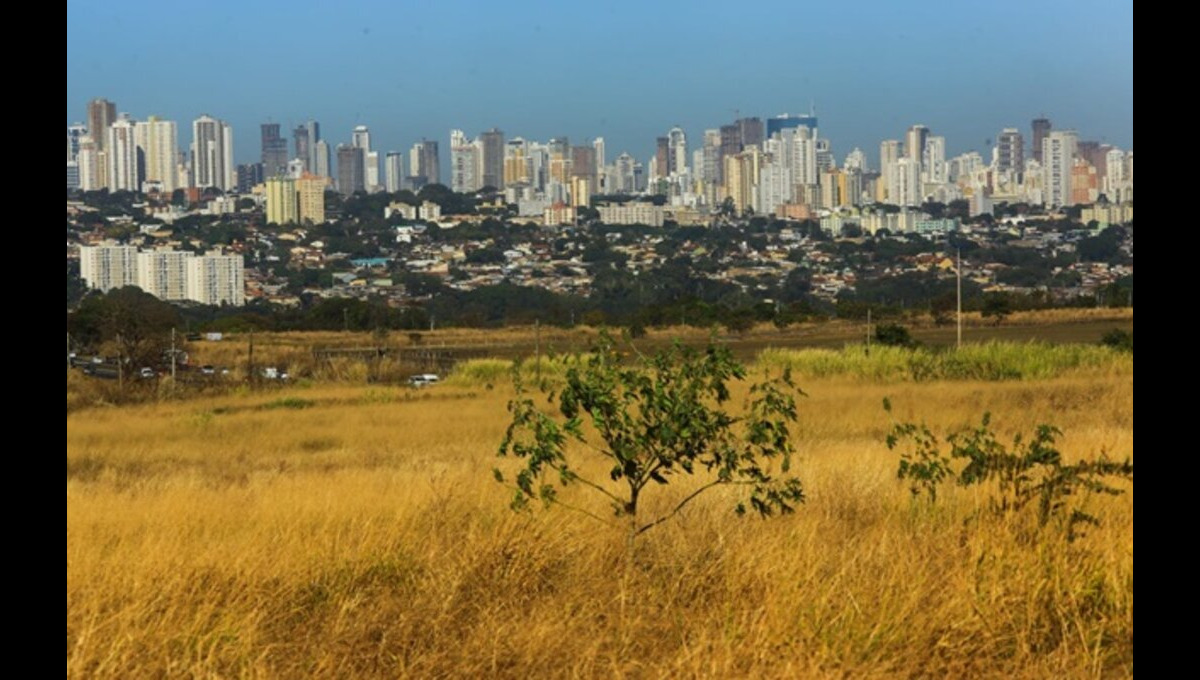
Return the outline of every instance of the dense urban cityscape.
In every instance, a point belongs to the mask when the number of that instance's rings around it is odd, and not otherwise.
[[[854,147],[838,162],[832,141],[820,135],[816,113],[741,118],[704,131],[698,145],[678,126],[654,140],[654,154],[644,161],[624,150],[610,160],[603,137],[574,144],[567,138],[533,141],[492,128],[471,139],[462,129],[450,131],[448,172],[443,173],[438,141],[424,139],[405,152],[377,149],[366,124],[332,148],[317,120],[295,126],[289,139],[279,123],[262,123],[259,133],[260,162],[235,164],[231,125],[206,114],[193,121],[191,145],[181,149],[177,123],[152,116],[138,121],[104,98],[87,102],[86,120],[67,129],[68,247],[68,306],[77,304],[84,291],[136,286],[163,300],[226,307],[254,304],[296,310],[333,297],[380,303],[398,312],[401,325],[509,323],[541,318],[556,322],[726,322],[733,317],[777,321],[809,314],[853,314],[865,307],[932,307],[945,296],[960,255],[972,305],[1002,294],[1009,306],[1102,305],[1128,300],[1132,292],[1133,151],[1085,139],[1043,117],[1032,120],[1030,139],[1016,126],[999,130],[988,158],[974,151],[947,158],[947,140],[922,124],[911,125],[900,138],[882,140],[876,157]]]

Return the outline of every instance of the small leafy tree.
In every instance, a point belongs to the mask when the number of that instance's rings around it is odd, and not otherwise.
[[[793,384],[789,373],[751,385],[742,415],[731,415],[724,406],[731,398],[728,383],[746,378],[746,369],[734,359],[728,348],[711,343],[703,352],[676,344],[652,357],[638,356],[633,365],[623,365],[614,340],[605,332],[589,355],[568,357],[564,388],[548,398],[553,405],[557,396],[557,416],[542,412],[520,386],[519,370],[513,370],[518,394],[508,405],[512,418],[497,455],[519,457],[524,465],[511,480],[496,468],[495,479],[513,488],[513,509],[524,509],[532,499],[568,507],[606,522],[599,516],[561,501],[556,487],[577,484],[607,498],[616,517],[625,523],[630,551],[637,536],[679,514],[693,499],[718,486],[747,486],[749,508],[763,517],[791,512],[804,498],[800,481],[788,474],[793,452],[788,425],[796,420],[795,394],[803,394]],[[643,496],[650,486],[666,485],[679,475],[692,475],[705,471],[710,478],[669,510],[648,519],[643,512]],[[607,481],[583,477],[586,460],[567,450],[570,439],[582,443],[609,468]],[[735,506],[738,515],[747,512],[746,501]]]
[[[923,424],[895,423],[886,440],[889,450],[895,450],[903,441],[912,440],[912,450],[902,450],[897,478],[910,480],[910,491],[915,496],[926,493],[931,503],[936,500],[938,486],[948,478],[954,478],[959,487],[993,483],[996,492],[989,498],[989,509],[998,514],[1016,513],[1029,506],[1036,507],[1038,526],[1043,528],[1054,518],[1065,518],[1068,540],[1074,540],[1078,524],[1098,525],[1098,519],[1077,506],[1069,506],[1068,501],[1082,492],[1117,495],[1124,491],[1107,483],[1108,478],[1133,478],[1132,460],[1114,461],[1101,454],[1097,459],[1065,464],[1055,442],[1063,434],[1057,427],[1041,424],[1027,440],[1018,433],[1010,448],[1001,443],[990,428],[990,413],[984,413],[980,427],[950,434],[946,440],[950,447],[949,453],[944,453],[938,438]],[[891,403],[885,398],[884,409],[891,412]],[[966,461],[955,471],[953,461]]]
[[[874,335],[877,342],[882,345],[904,347],[912,347],[916,345],[909,331],[905,326],[895,323],[878,324]]]

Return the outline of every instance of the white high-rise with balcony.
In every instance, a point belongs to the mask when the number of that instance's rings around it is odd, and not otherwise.
[[[175,121],[164,121],[153,115],[146,121],[135,123],[135,141],[144,161],[144,171],[143,184],[156,183],[163,193],[169,194],[178,188],[178,154],[177,127]]]
[[[111,191],[141,191],[137,147],[135,136],[135,123],[127,117],[123,116],[108,128],[108,139],[106,144],[109,182],[108,186]]]
[[[230,191],[236,188],[232,130],[231,125],[207,115],[203,115],[193,123],[193,141],[191,146],[193,170],[193,186],[202,188],[215,187],[224,191]]]
[[[1070,204],[1072,191],[1071,175],[1076,151],[1078,137],[1075,131],[1059,131],[1055,130],[1043,139],[1042,148],[1043,180],[1043,193],[1046,206],[1058,207]]]

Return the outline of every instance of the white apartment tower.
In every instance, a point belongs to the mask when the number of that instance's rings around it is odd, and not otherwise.
[[[228,255],[210,252],[202,256],[191,258],[187,263],[187,298],[206,305],[224,305],[241,306],[245,304],[244,283],[244,264],[242,256],[236,254]]]
[[[137,147],[135,136],[135,125],[127,116],[123,116],[108,128],[108,140],[106,144],[109,186],[110,190],[141,191]]]
[[[133,246],[104,245],[100,246],[80,246],[80,275],[90,288],[104,292],[130,285],[138,285],[137,274],[137,248]]]
[[[468,140],[464,132],[456,129],[451,131],[450,138],[451,172],[451,190],[461,193],[474,192],[480,188],[478,183],[480,166],[480,148]]]
[[[1064,206],[1070,204],[1072,191],[1071,176],[1078,138],[1075,131],[1057,131],[1051,131],[1043,141],[1042,148],[1043,180],[1043,194],[1046,205],[1054,207]]]
[[[385,167],[385,187],[387,192],[394,193],[401,191],[404,174],[404,170],[402,152],[396,151],[391,151],[386,154]]]
[[[208,187],[215,187],[224,191],[231,191],[236,187],[232,129],[227,123],[204,114],[193,122],[193,141],[191,145],[193,177],[192,186],[203,188]]]
[[[137,285],[144,291],[164,300],[176,301],[188,299],[187,290],[187,278],[188,264],[195,254],[189,251],[179,251],[168,249],[157,249],[137,253]]]
[[[178,158],[177,127],[175,121],[164,121],[152,115],[147,121],[136,123],[135,136],[137,146],[142,155],[144,171],[143,184],[157,183],[162,192],[169,194],[178,188]]]

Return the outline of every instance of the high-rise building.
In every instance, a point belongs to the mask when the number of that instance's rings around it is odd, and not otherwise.
[[[246,164],[238,165],[236,169],[236,191],[240,194],[246,194],[251,193],[254,187],[264,183],[264,179],[263,167],[261,163]]]
[[[1023,137],[1017,128],[1004,128],[997,138],[997,171],[1013,173],[1021,173],[1024,169],[1024,158]]]
[[[905,145],[906,156],[916,162],[918,168],[923,170],[923,158],[926,141],[929,135],[929,128],[923,125],[918,124],[910,127],[906,134]]]
[[[477,191],[480,187],[477,174],[479,163],[479,148],[468,139],[463,131],[455,129],[450,132],[450,164],[451,180],[450,187],[453,191],[461,193],[468,193]]]
[[[313,174],[328,178],[332,177],[331,156],[331,152],[328,143],[324,140],[318,140],[313,146],[312,169]]]
[[[137,284],[142,290],[163,300],[178,301],[187,299],[187,265],[195,254],[190,251],[180,251],[164,248],[138,252],[136,256],[136,270]]]
[[[80,139],[80,147],[77,159],[79,178],[79,188],[84,191],[94,191],[104,188],[104,177],[107,173],[104,167],[106,160],[105,154],[97,149],[97,144],[90,135],[86,135]]]
[[[338,191],[344,196],[348,196],[360,191],[365,191],[365,152],[363,148],[351,145],[340,144],[337,148]]]
[[[1043,192],[1046,205],[1054,207],[1068,205],[1072,199],[1072,176],[1077,140],[1077,132],[1068,131],[1051,131],[1042,141],[1041,149],[1043,173]]]
[[[280,134],[280,123],[263,123],[261,127],[261,161],[263,165],[265,176],[270,177],[275,177],[287,174],[288,148],[287,139]]]
[[[137,276],[137,250],[136,246],[103,245],[99,246],[80,246],[80,275],[89,288],[103,292],[131,285],[138,285]]]
[[[293,135],[295,147],[295,158],[302,160],[304,172],[316,173],[317,164],[316,157],[316,145],[320,140],[320,127],[317,121],[309,121],[293,129]]]
[[[481,133],[479,139],[481,146],[481,155],[479,161],[482,168],[482,172],[479,182],[481,187],[492,187],[500,191],[505,187],[504,176],[504,133],[493,126],[491,130]]]
[[[97,151],[105,151],[107,142],[107,128],[117,120],[115,103],[103,98],[90,100],[87,106],[87,129],[97,147]]]
[[[113,191],[141,191],[141,176],[138,150],[135,135],[135,123],[126,116],[122,116],[108,128],[108,140],[106,144],[108,167],[109,189]]]
[[[884,140],[880,146],[880,164],[881,180],[879,184],[881,191],[880,199],[896,205],[894,198],[889,193],[894,183],[894,175],[896,171],[896,163],[903,154],[903,146],[899,140]]]
[[[377,151],[369,151],[365,153],[364,164],[364,181],[368,192],[376,192],[381,191],[383,187],[380,181],[379,164],[379,155]]]
[[[504,173],[504,182],[506,187],[514,185],[532,185],[532,166],[528,142],[520,137],[516,137],[505,142]]]
[[[150,116],[148,120],[135,124],[135,140],[142,160],[144,192],[152,182],[165,194],[170,194],[179,187],[178,180],[178,143],[177,126],[175,122],[162,120],[155,116]]]
[[[325,189],[328,184],[328,178],[319,176],[309,173],[304,173],[295,182],[297,196],[298,220],[303,223],[319,224],[325,222],[325,210],[324,195]]]
[[[869,170],[866,155],[862,150],[856,147],[847,155],[844,166],[847,170],[858,170],[861,172],[866,172]]]
[[[225,305],[242,306],[245,302],[244,261],[242,255],[234,254],[226,255],[209,251],[204,255],[190,258],[187,262],[187,298],[208,305]]]
[[[679,175],[687,172],[687,146],[686,135],[682,127],[676,126],[670,129],[667,136],[668,142],[667,175]]]
[[[78,152],[81,138],[88,134],[86,128],[82,123],[75,123],[67,127],[67,161],[72,162],[77,161]]]
[[[385,184],[387,193],[395,193],[401,191],[404,174],[403,157],[402,152],[396,151],[390,151],[386,153],[385,162]]]
[[[192,161],[193,173],[193,186],[202,188],[215,187],[224,191],[231,191],[235,186],[235,167],[233,161],[233,139],[231,126],[224,122],[204,114],[193,123]]]
[[[893,205],[906,206],[920,206],[923,201],[920,164],[912,158],[905,156],[894,162],[892,166],[894,169],[890,177],[890,185],[888,189],[888,202]]]
[[[608,190],[612,193],[634,193],[635,189],[635,181],[634,172],[635,160],[631,155],[626,152],[622,152],[614,161],[612,186]]]
[[[1051,130],[1051,121],[1045,117],[1032,120],[1032,143],[1033,159],[1043,164],[1043,144],[1045,139],[1049,134]]]
[[[652,171],[652,179],[657,179],[660,177],[664,177],[669,173],[670,163],[670,142],[669,137],[656,137],[656,149],[654,159],[654,167]]]
[[[764,126],[762,120],[756,117],[736,119],[735,124],[739,127],[740,142],[743,150],[751,146],[761,147],[761,145],[764,140]]]
[[[298,207],[296,183],[291,177],[277,176],[266,178],[266,222],[281,225],[299,222],[299,214]]]
[[[573,146],[571,150],[571,176],[575,187],[574,180],[581,180],[587,191],[572,191],[573,199],[583,200],[576,205],[587,205],[586,199],[582,199],[585,192],[588,199],[598,191],[598,178],[596,174],[595,149],[589,146]]]
[[[812,131],[817,130],[818,124],[816,115],[795,115],[784,113],[766,120],[766,138],[770,138],[777,133],[781,132],[786,129],[794,129],[801,126],[807,127]]]
[[[75,190],[80,188],[80,182],[79,163],[76,161],[68,161],[66,165],[67,167],[67,190]]]
[[[925,146],[922,161],[924,181],[934,184],[945,184],[948,180],[948,175],[945,156],[945,136],[928,136],[925,141]]]
[[[413,146],[410,152],[409,162],[410,168],[411,189],[416,190],[427,184],[441,184],[438,142],[430,140],[423,140]]]
[[[605,142],[603,137],[598,137],[593,140],[592,146],[594,151],[596,169],[595,174],[601,184],[603,184],[606,165]]]
[[[724,125],[719,128],[720,140],[720,156],[723,165],[723,159],[740,153],[742,149],[742,137],[741,130],[738,125]]]
[[[352,135],[352,146],[363,149],[365,151],[371,151],[370,140],[370,134],[368,126],[364,125],[359,125],[354,128]]]

